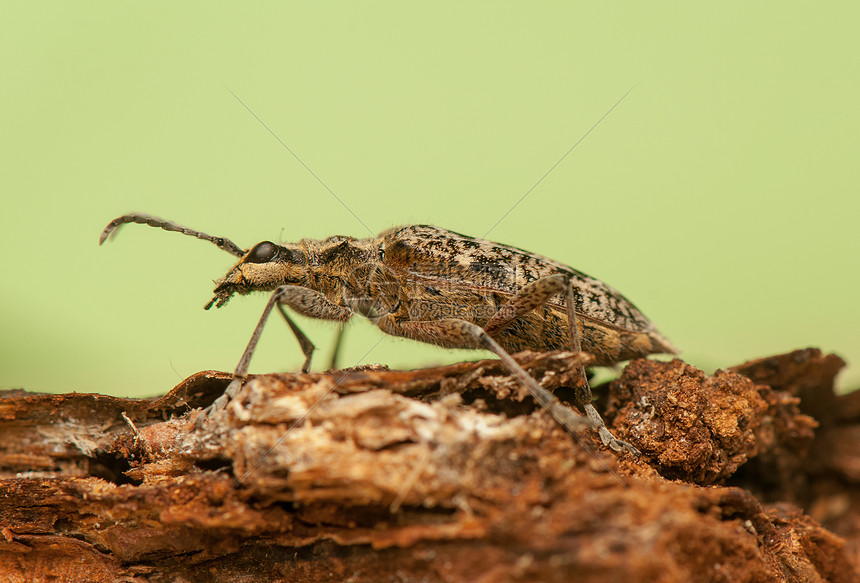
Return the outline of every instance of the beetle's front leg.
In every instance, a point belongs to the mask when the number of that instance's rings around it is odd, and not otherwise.
[[[305,357],[301,371],[305,373],[309,372],[312,355],[315,349],[315,345],[310,340],[288,315],[282,304],[276,304],[279,311],[296,338]]]
[[[314,347],[310,341],[292,321],[281,306],[286,305],[301,314],[314,318],[344,322],[354,314],[350,309],[331,302],[323,294],[304,287],[292,285],[285,285],[276,289],[270,297],[247,346],[234,372],[234,377],[223,394],[201,413],[197,421],[198,425],[215,410],[225,407],[235,396],[241,388],[248,370],[249,364],[265,325],[274,306],[278,307],[298,339],[306,358],[302,372],[309,370],[310,360]]]

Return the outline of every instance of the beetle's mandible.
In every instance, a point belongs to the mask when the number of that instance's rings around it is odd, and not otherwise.
[[[245,251],[225,237],[215,237],[159,218],[142,214],[128,214],[112,220],[100,235],[100,244],[124,223],[141,223],[209,241],[240,259],[218,282],[206,308],[223,306],[233,295],[262,291],[273,292],[235,372],[235,380],[215,406],[223,406],[240,387],[264,324],[276,305],[300,343],[305,357],[303,372],[309,371],[314,345],[293,322],[283,306],[309,317],[344,322],[357,313],[367,318],[385,333],[451,348],[486,348],[493,351],[539,402],[569,431],[581,426],[583,419],[536,382],[509,354],[520,351],[583,350],[595,356],[594,365],[607,365],[656,353],[677,353],[676,349],[636,307],[620,293],[600,281],[557,261],[516,248],[466,236],[430,225],[410,225],[390,229],[368,239],[340,236],[282,244],[264,241]],[[586,398],[581,402],[591,426],[598,431],[603,442],[614,449],[633,448],[612,436],[591,403],[586,380]]]

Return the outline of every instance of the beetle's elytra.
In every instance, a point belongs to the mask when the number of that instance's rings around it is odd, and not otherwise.
[[[390,229],[370,238],[335,236],[322,240],[303,239],[294,243],[276,244],[266,240],[245,251],[227,238],[215,237],[158,218],[140,214],[128,214],[111,221],[101,235],[100,244],[123,223],[142,223],[208,240],[240,259],[216,285],[214,296],[205,308],[223,306],[235,293],[274,292],[235,373],[238,380],[244,376],[262,327],[273,307],[277,306],[298,338],[306,357],[303,370],[308,370],[314,347],[283,309],[284,305],[305,316],[342,322],[360,313],[388,334],[454,348],[487,348],[495,352],[529,389],[568,429],[577,424],[553,395],[539,386],[509,355],[519,351],[585,350],[595,356],[595,365],[606,365],[655,353],[674,353],[678,351],[628,299],[602,282],[561,263],[521,249],[463,235],[430,225],[410,225]],[[611,436],[590,402],[581,403],[604,442],[616,449],[628,445]]]

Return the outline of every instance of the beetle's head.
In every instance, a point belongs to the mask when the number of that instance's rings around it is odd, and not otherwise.
[[[219,307],[225,304],[235,293],[247,294],[253,291],[262,291],[273,290],[281,285],[293,283],[300,284],[304,281],[307,268],[307,257],[300,244],[277,245],[269,241],[264,241],[247,250],[243,250],[228,238],[212,236],[154,216],[137,213],[132,213],[117,218],[110,222],[100,235],[99,244],[103,244],[121,226],[128,223],[140,223],[170,231],[177,232],[211,242],[220,248],[239,258],[239,262],[221,279],[216,282],[215,295],[204,308],[208,309],[213,305]]]
[[[221,307],[236,293],[242,295],[257,291],[271,291],[284,284],[302,284],[307,268],[307,256],[298,244],[278,245],[269,241],[262,241],[244,253],[240,260],[224,277],[217,281],[213,297],[205,307],[206,310],[213,306]]]

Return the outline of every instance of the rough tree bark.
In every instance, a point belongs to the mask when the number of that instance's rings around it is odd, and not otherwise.
[[[633,361],[603,392],[602,407],[615,434],[642,450],[638,458],[605,450],[587,429],[574,436],[562,430],[494,359],[413,371],[390,371],[381,366],[325,373],[262,375],[250,378],[235,401],[196,428],[198,411],[222,392],[231,375],[207,370],[192,376],[161,398],[136,400],[84,394],[49,395],[7,390],[0,398],[0,581],[189,582],[289,581],[626,581],[858,581],[860,545],[860,393],[835,397],[832,380],[844,363],[837,357],[809,349],[744,364],[709,377],[684,362]],[[547,388],[569,395],[582,355],[520,353],[516,359]]]

